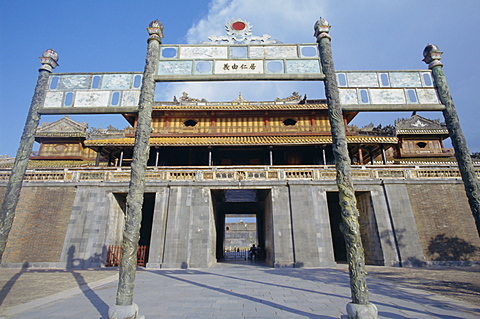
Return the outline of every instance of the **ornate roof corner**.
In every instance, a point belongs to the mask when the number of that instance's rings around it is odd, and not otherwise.
[[[248,22],[244,20],[240,19],[233,19],[225,24],[226,31],[226,35],[220,36],[212,35],[207,38],[211,41],[201,42],[204,44],[270,44],[280,44],[283,43],[275,39],[271,40],[271,35],[265,34],[262,36],[256,36],[252,35],[252,25]]]
[[[207,102],[207,100],[203,98],[201,99],[193,98],[189,97],[187,92],[183,92],[182,95],[182,97],[180,97],[180,104],[182,104],[189,103],[187,104],[202,102]],[[179,103],[175,95],[174,99],[174,103],[175,102]]]
[[[287,102],[300,103],[302,100],[301,94],[300,96],[298,92],[293,92],[291,96],[284,98],[278,98],[278,96],[275,100],[275,102]],[[306,97],[305,95],[305,99],[306,101]]]
[[[376,126],[372,123],[360,128],[357,128],[356,131],[359,135],[367,135],[388,136],[396,136],[396,131],[394,126],[390,125],[382,126],[382,124],[380,124]]]
[[[91,128],[89,133],[88,134],[88,139],[91,140],[96,140],[110,138],[110,139],[123,138],[125,137],[125,130],[121,129],[118,129],[110,125],[105,129],[101,128]]]

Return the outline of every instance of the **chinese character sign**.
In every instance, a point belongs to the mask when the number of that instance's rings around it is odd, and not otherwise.
[[[248,74],[255,73],[262,74],[264,69],[262,60],[232,60],[226,61],[215,61],[215,74]]]

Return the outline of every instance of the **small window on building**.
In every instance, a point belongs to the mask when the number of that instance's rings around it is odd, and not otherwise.
[[[423,142],[418,142],[416,145],[420,148],[425,148],[427,145],[427,143]]]
[[[284,126],[285,125],[288,126],[293,126],[298,122],[295,120],[290,118],[283,121]]]
[[[194,127],[197,123],[197,121],[193,120],[188,120],[183,123],[183,124],[188,127]]]
[[[229,231],[229,227],[227,225],[226,230]]]

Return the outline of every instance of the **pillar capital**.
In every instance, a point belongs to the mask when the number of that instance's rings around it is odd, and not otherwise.
[[[41,61],[42,67],[41,65],[40,70],[45,70],[49,72],[52,72],[54,68],[56,68],[59,64],[57,63],[58,59],[58,55],[55,50],[51,49],[47,49],[49,50],[44,51],[41,57],[39,57]]]
[[[314,28],[314,36],[317,40],[318,43],[322,38],[327,38],[331,39],[329,32],[331,27],[328,22],[328,21],[320,17],[320,19],[315,23]]]
[[[432,44],[428,44],[425,48],[423,52],[424,59],[421,61],[423,61],[429,66],[429,70],[436,66],[443,66],[443,65],[440,60],[443,53],[439,49],[436,45]]]
[[[156,40],[160,42],[160,44],[163,37],[164,37],[163,32],[163,25],[160,21],[156,20],[155,20],[151,22],[147,28],[147,30],[150,36],[149,35],[148,41],[152,40]]]

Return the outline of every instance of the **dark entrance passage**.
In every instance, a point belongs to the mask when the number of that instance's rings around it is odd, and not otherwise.
[[[365,256],[365,263],[371,265],[384,265],[384,259],[381,247],[379,234],[372,203],[370,192],[355,192],[355,196],[357,201],[357,207],[359,211],[359,220],[360,230]],[[340,224],[342,223],[341,212],[339,201],[339,192],[327,192],[327,197],[333,246],[334,249],[335,261],[339,263],[347,263],[346,246],[344,237],[340,229]]]
[[[330,224],[335,260],[338,263],[347,263],[346,247],[345,240],[343,235],[340,229],[340,225],[342,222],[341,213],[341,209],[339,203],[339,192],[327,192],[327,198],[330,221]]]
[[[265,246],[265,231],[266,227],[265,212],[265,199],[271,190],[259,189],[226,189],[224,190],[212,190],[212,194],[217,234],[216,241],[216,255],[217,261],[242,260],[248,260],[250,247],[254,244],[261,249]],[[259,254],[260,257],[265,254]]]

